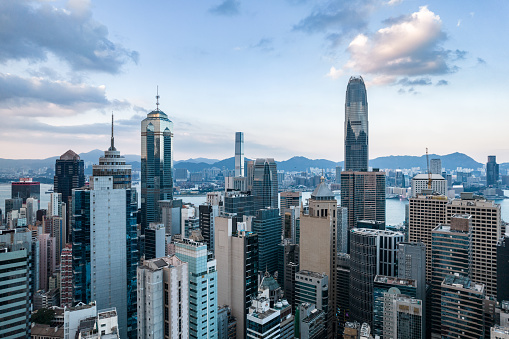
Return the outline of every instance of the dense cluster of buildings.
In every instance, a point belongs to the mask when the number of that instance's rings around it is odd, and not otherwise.
[[[93,174],[86,181],[83,161],[71,149],[56,160],[54,186],[49,205],[40,207],[40,184],[26,178],[12,184],[12,199],[7,199],[0,234],[0,337],[5,338],[378,338],[505,338],[509,336],[509,241],[499,204],[465,191],[458,198],[448,196],[449,186],[439,161],[431,160],[429,173],[413,176],[405,226],[397,229],[386,225],[385,206],[388,173],[368,167],[368,106],[366,89],[362,77],[351,77],[347,88],[345,106],[345,166],[337,170],[332,184],[322,175],[315,184],[309,201],[303,201],[299,191],[281,191],[281,177],[273,158],[244,161],[244,133],[235,134],[235,170],[224,177],[224,191],[207,193],[206,202],[197,207],[174,198],[173,143],[173,124],[159,106],[141,122],[141,196],[132,185],[132,170],[115,146],[112,121],[111,145],[93,168]],[[498,166],[491,156],[486,167],[488,181],[495,186],[498,181]],[[405,186],[405,176],[396,172],[394,183]],[[340,200],[332,191],[341,188]]]

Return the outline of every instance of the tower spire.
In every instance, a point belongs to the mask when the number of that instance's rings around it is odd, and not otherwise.
[[[116,150],[114,146],[114,115],[112,110],[112,114],[111,131],[111,145],[109,150],[111,151],[115,151]]]
[[[158,87],[157,85],[156,100],[156,108],[157,106],[156,110],[159,111],[159,99],[160,97],[158,93]]]

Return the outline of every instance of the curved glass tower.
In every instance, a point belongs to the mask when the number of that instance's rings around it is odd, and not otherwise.
[[[157,102],[157,109],[147,114],[149,115],[141,122],[141,226],[142,235],[151,222],[160,222],[158,201],[163,200],[173,200],[173,188],[172,169],[173,165],[172,148],[173,124],[165,113],[158,108],[160,102]]]
[[[345,171],[368,171],[368,109],[366,88],[362,77],[350,77],[346,91],[345,110]]]

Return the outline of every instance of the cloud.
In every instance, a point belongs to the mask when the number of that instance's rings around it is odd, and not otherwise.
[[[484,65],[485,63],[486,65],[486,61],[483,59],[478,57],[477,59],[477,63],[480,64]]]
[[[429,78],[422,78],[412,79],[412,80],[406,77],[401,79],[396,83],[403,86],[428,86],[432,84],[431,79]]]
[[[209,12],[218,15],[228,16],[232,16],[240,14],[240,2],[235,0],[224,0],[222,3],[209,9]]]
[[[461,19],[459,19],[457,23],[457,27],[459,27],[461,24]]]
[[[274,50],[273,43],[273,39],[271,38],[263,38],[256,44],[251,46],[251,48],[258,49],[265,52],[269,52]]]
[[[372,37],[360,33],[352,40],[347,49],[350,54],[350,58],[343,68],[359,71],[364,74],[392,76],[412,76],[444,74],[457,71],[457,67],[451,64],[451,60],[456,60],[462,58],[465,52],[457,50],[456,51],[444,50],[440,45],[447,38],[442,29],[442,22],[439,16],[432,12],[425,5],[416,12],[411,14],[407,19],[378,30]]]
[[[75,71],[95,71],[115,74],[119,72],[122,66],[131,61],[137,64],[139,57],[138,52],[126,49],[121,45],[110,40],[107,26],[93,20],[89,1],[81,0],[70,0],[65,8],[57,8],[49,3],[30,0],[17,0],[15,1],[0,1],[0,62],[4,63],[10,60],[27,60],[31,62],[46,61],[50,52],[70,65],[71,69]]]
[[[443,79],[439,80],[436,84],[436,86],[444,86],[449,84],[450,83],[446,80]]]
[[[331,67],[328,74],[326,74],[326,76],[331,78],[335,80],[342,76],[344,74],[343,70],[339,69],[334,68],[336,67]]]
[[[293,26],[293,31],[301,31],[309,34],[320,33],[326,33],[326,38],[335,46],[346,37],[367,27],[369,15],[373,8],[373,0],[362,0],[357,2],[343,1],[330,1],[324,5],[319,7],[306,17]]]
[[[15,75],[0,73],[0,104],[5,105],[10,105],[14,104],[22,106],[35,102],[44,102],[60,106],[68,107],[82,104],[86,104],[92,107],[99,107],[110,104],[106,97],[104,86],[92,86],[80,84],[78,85],[59,80],[53,81],[38,77],[25,78]]]
[[[389,0],[386,4],[390,6],[397,5],[403,2],[403,0]]]

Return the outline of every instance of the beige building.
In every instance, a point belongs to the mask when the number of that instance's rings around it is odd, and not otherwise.
[[[232,231],[237,228],[231,217],[225,216],[219,216],[215,218],[215,252],[217,272],[217,280],[218,305],[226,305],[230,306],[233,315],[237,320],[237,338],[242,338],[246,337],[246,321],[251,303],[251,298],[256,296],[258,287],[257,283],[258,261],[258,238],[257,234],[247,231],[239,231],[237,234]]]
[[[315,272],[324,273],[330,278],[329,287],[329,315],[327,319],[334,313],[336,296],[336,274],[331,274],[331,272],[336,272],[337,248],[337,201],[322,178],[321,182],[313,192],[309,201],[309,214],[305,215],[301,214],[300,231],[300,269]]]
[[[423,242],[426,246],[426,281],[431,281],[431,254],[432,230],[440,224],[446,224],[446,206],[448,202],[448,198],[442,195],[424,194],[420,194],[415,197],[409,199],[409,242]]]

